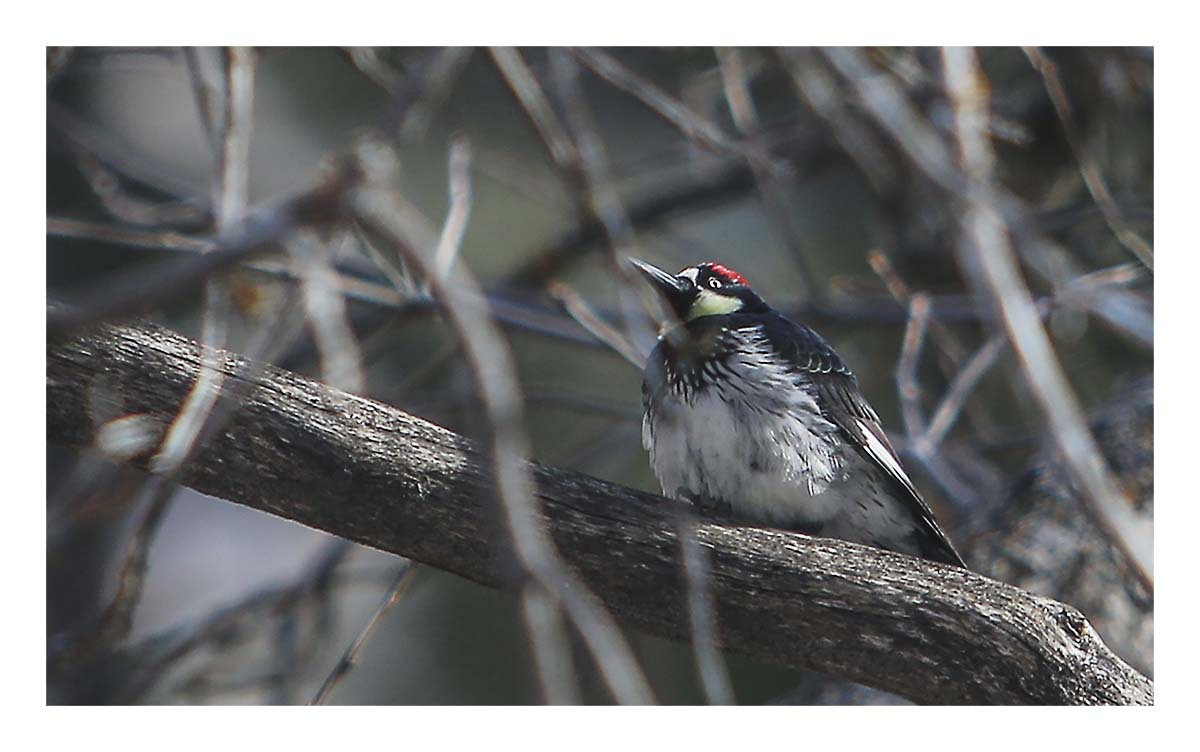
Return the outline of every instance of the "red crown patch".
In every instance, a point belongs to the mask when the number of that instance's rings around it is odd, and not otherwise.
[[[713,262],[707,262],[706,265],[710,268],[711,272],[734,284],[743,285],[748,286],[748,281],[739,273],[721,264]]]

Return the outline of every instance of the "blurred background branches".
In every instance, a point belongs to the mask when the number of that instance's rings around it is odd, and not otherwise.
[[[616,262],[633,253],[670,268],[715,259],[742,271],[772,304],[824,333],[849,361],[922,489],[975,570],[1078,606],[1122,659],[1152,676],[1153,344],[1153,52],[1143,49],[470,49],[299,49],[48,48],[48,327],[55,336],[115,315],[146,314],[192,338],[295,370],[504,447],[511,430],[513,452],[636,487],[657,491],[640,443],[640,362],[656,327]],[[629,660],[660,702],[863,702],[889,699],[811,674],[623,631],[609,647],[629,641],[626,660],[594,647],[554,583],[501,595],[437,570],[403,568],[396,559],[175,487],[171,475],[238,404],[202,367],[164,446],[147,446],[147,430],[102,380],[94,385],[91,417],[105,441],[83,453],[48,445],[48,663],[50,702],[536,702],[641,698],[610,661]],[[479,358],[462,331],[474,320],[512,359]],[[120,463],[151,450],[164,458],[153,476]],[[691,550],[698,608],[704,610],[704,551]],[[497,550],[510,556],[501,509],[496,507]],[[694,626],[702,644],[715,627],[699,614]],[[511,400],[480,389],[508,382]],[[530,496],[517,477],[509,497]],[[364,200],[387,195],[374,215]]]

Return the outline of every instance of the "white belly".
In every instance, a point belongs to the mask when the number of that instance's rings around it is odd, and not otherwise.
[[[712,386],[691,396],[691,401],[667,395],[643,424],[643,441],[664,494],[676,498],[699,497],[708,503],[727,504],[734,514],[773,524],[822,524],[833,518],[844,506],[839,490],[846,476],[837,428],[820,415],[810,394],[788,374],[778,374],[786,382],[763,380],[757,371],[754,385],[740,379],[733,385]]]

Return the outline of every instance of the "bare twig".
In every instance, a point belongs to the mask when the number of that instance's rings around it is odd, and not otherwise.
[[[345,540],[334,540],[329,543],[315,560],[295,581],[281,587],[273,587],[254,592],[196,621],[174,627],[153,636],[130,648],[130,654],[143,656],[119,690],[115,701],[128,704],[139,700],[159,682],[170,668],[206,644],[227,642],[243,625],[260,623],[265,614],[284,612],[300,608],[312,599],[326,594],[335,584],[335,573],[354,546]]]
[[[424,135],[438,109],[450,94],[454,83],[468,62],[473,51],[472,47],[446,47],[434,52],[431,58],[416,75],[422,76],[418,92],[414,94],[415,100],[408,105],[403,115],[403,120],[398,129],[398,138],[403,141],[419,141]]]
[[[478,286],[461,265],[446,280],[437,276],[425,253],[412,251],[405,239],[409,233],[397,223],[404,214],[387,185],[393,180],[389,170],[395,157],[380,144],[373,144],[366,159],[377,178],[348,196],[350,208],[365,230],[384,239],[404,256],[406,263],[426,279],[461,341],[488,419],[498,493],[516,557],[532,581],[524,587],[540,587],[568,613],[584,638],[615,697],[623,703],[646,703],[653,697],[633,654],[610,615],[584,585],[565,566],[540,521],[529,470],[522,458],[527,455],[520,396],[509,351],[494,323],[475,306],[471,294],[479,295]],[[561,686],[556,676],[543,681],[545,689]],[[526,622],[532,630],[546,624],[536,619]],[[563,639],[552,633],[547,639]]]
[[[610,55],[595,48],[572,48],[571,53],[599,76],[614,86],[634,97],[681,131],[687,137],[708,148],[741,157],[767,172],[786,170],[762,154],[728,138],[719,127],[692,111],[676,98],[628,68]]]
[[[301,281],[301,293],[307,317],[321,365],[322,377],[329,383],[351,393],[365,393],[366,385],[362,355],[356,335],[348,320],[344,298],[338,286],[338,276],[331,259],[332,249],[311,231],[298,230],[286,243]]]
[[[249,188],[248,157],[253,110],[254,52],[247,48],[233,48],[227,51],[224,117],[216,144],[213,204],[216,208],[217,236],[224,237],[241,222],[247,206]],[[165,474],[175,474],[182,458],[188,456],[221,390],[221,363],[209,363],[201,368],[192,391],[181,407],[178,418],[172,423],[152,464],[154,471]],[[214,279],[206,283],[201,340],[214,358],[224,347],[231,306],[228,292],[222,280]]]
[[[610,267],[625,284],[617,286],[626,337],[639,347],[645,347],[653,335],[646,325],[645,310],[652,310],[657,303],[646,298],[644,286],[635,278],[624,259],[639,255],[635,231],[610,171],[605,146],[595,126],[580,84],[578,67],[567,51],[551,50],[551,57],[557,92],[565,112],[567,127],[579,155],[581,185],[592,214],[599,219],[608,242]]]
[[[1079,166],[1080,173],[1090,194],[1100,208],[1105,221],[1118,240],[1149,269],[1153,270],[1154,255],[1152,247],[1136,231],[1131,228],[1110,193],[1096,160],[1090,155],[1085,147],[1073,115],[1066,92],[1056,66],[1039,47],[1027,47],[1023,49],[1031,64],[1040,74],[1071,149]]]
[[[591,335],[617,353],[637,369],[641,370],[644,366],[648,352],[642,352],[620,332],[610,325],[591,308],[585,299],[569,286],[559,281],[552,281],[549,286],[549,292],[562,305],[564,310]]]
[[[1032,391],[1046,419],[1073,477],[1082,487],[1085,504],[1099,526],[1122,553],[1149,592],[1153,590],[1150,534],[1139,524],[1098,449],[1042,324],[1035,304],[1020,275],[1004,221],[994,204],[992,185],[993,154],[988,138],[986,85],[972,49],[946,48],[943,52],[946,84],[955,108],[955,126],[960,154],[972,184],[964,197],[963,242],[960,247],[960,259],[965,272],[993,297]]]
[[[47,216],[47,235],[79,239],[158,250],[183,251],[194,253],[205,253],[218,248],[217,244],[211,240],[182,234],[173,230],[156,230],[57,216]]]
[[[801,233],[795,224],[791,208],[794,204],[789,194],[790,188],[782,173],[765,167],[770,162],[766,149],[761,143],[750,142],[749,151],[758,155],[758,159],[747,159],[761,196],[769,223],[778,235],[783,245],[793,252],[795,268],[800,272],[801,286],[800,293],[806,295],[813,276],[808,266]],[[759,124],[739,50],[735,48],[716,48],[724,92],[738,132],[742,137],[750,139],[756,136]]]
[[[831,76],[814,62],[795,49],[783,49],[779,53],[799,95],[812,110],[827,123],[833,135],[845,151],[878,191],[885,191],[895,179],[895,172],[888,157],[875,137],[854,118],[849,114]]]
[[[357,663],[359,653],[370,638],[379,622],[399,601],[411,583],[414,576],[420,569],[409,560],[402,559],[399,569],[384,598],[364,627],[350,645],[308,704],[313,705],[324,705],[338,682],[342,680]]]
[[[448,277],[460,250],[468,219],[471,211],[472,197],[470,176],[471,154],[469,145],[465,138],[460,136],[452,141],[449,152],[449,195],[450,207],[437,242],[434,257],[434,271],[441,278]]]
[[[967,398],[982,378],[996,362],[1009,342],[1001,333],[991,336],[970,358],[953,378],[926,429],[921,436],[917,438],[917,451],[932,452],[938,447],[962,410]]]
[[[873,249],[867,253],[867,260],[873,271],[882,281],[890,294],[899,304],[908,305],[911,301],[912,293],[908,286],[895,270],[887,256],[881,250]],[[955,366],[960,366],[966,354],[963,346],[950,328],[935,318],[931,318],[930,331],[948,360]]]
[[[541,86],[517,49],[510,47],[491,47],[489,51],[498,68],[528,114],[536,129],[547,146],[554,161],[562,170],[576,170],[580,160],[578,151],[552,107]]]
[[[205,355],[192,388],[181,405],[177,416],[168,428],[150,465],[152,471],[163,476],[156,482],[147,511],[138,527],[119,575],[117,593],[104,615],[99,632],[101,640],[112,641],[124,636],[131,626],[133,610],[140,599],[150,547],[176,489],[175,479],[185,461],[192,456],[219,399],[224,379],[225,342],[230,306],[228,292],[220,280],[210,280],[206,286],[201,339]],[[252,111],[254,65],[253,50],[228,50],[225,116],[215,154],[214,204],[217,208],[218,235],[239,222],[246,206],[248,189],[247,164]]]
[[[123,222],[144,226],[167,226],[199,224],[207,215],[188,202],[153,202],[135,196],[126,190],[119,175],[85,150],[77,149],[75,153],[75,164],[100,203],[109,214]]]
[[[86,121],[54,101],[47,101],[47,121],[54,134],[76,158],[81,170],[106,208],[115,215],[144,224],[199,224],[207,220],[209,208],[203,199],[179,198],[193,196],[195,186],[139,155],[137,150]],[[122,178],[131,178],[178,199],[162,205],[155,205],[129,196],[120,190]]]
[[[379,48],[358,46],[344,48],[351,61],[365,76],[388,92],[395,92],[404,81],[404,75],[394,67],[382,59]]]
[[[214,82],[201,57],[202,53],[217,53],[215,48],[182,47],[181,51],[190,77],[193,95],[201,122],[202,129],[214,154],[218,151],[223,119],[219,115],[226,100],[225,92],[217,86],[226,84],[224,78]]]
[[[917,372],[920,360],[920,356],[929,322],[930,303],[928,298],[922,294],[912,295],[909,301],[909,319],[906,327],[900,356],[896,368],[896,380],[906,432],[912,437],[923,433],[925,424],[920,403],[921,392]]]
[[[194,435],[182,436],[167,456],[161,448],[150,462],[152,468],[159,467],[159,476],[150,483],[147,508],[130,542],[117,578],[116,594],[103,613],[93,635],[84,639],[78,647],[84,654],[102,643],[111,643],[125,636],[132,625],[132,618],[142,592],[151,544],[179,485],[179,476],[217,429],[230,418],[241,395],[238,389],[217,390],[213,404],[203,406],[205,412],[190,414],[187,430],[194,431]],[[294,336],[287,325],[292,307],[285,302],[247,345],[246,351],[255,361],[254,368],[261,368],[281,351]],[[228,364],[226,351],[204,348],[197,366],[202,371],[183,400],[184,404],[195,395],[197,385],[203,377],[207,383],[224,382]],[[185,409],[180,407],[169,428],[176,431]],[[219,369],[220,377],[203,376],[210,369]]]
[[[742,134],[754,133],[758,128],[758,118],[751,93],[743,51],[735,47],[715,47],[714,51],[718,60],[723,92],[736,128]]]
[[[686,584],[688,620],[693,655],[704,694],[709,705],[733,705],[736,701],[727,666],[719,650],[717,615],[711,584],[711,557],[697,539],[695,527],[698,523],[690,507],[678,502],[678,525],[683,571]]]
[[[86,294],[68,304],[57,304],[47,313],[48,336],[60,336],[71,330],[98,320],[141,312],[194,289],[209,279],[271,250],[278,249],[285,237],[300,227],[325,225],[337,218],[339,196],[358,177],[343,170],[334,173],[312,188],[276,205],[249,213],[242,222],[215,241],[216,247],[208,252],[181,259],[171,259],[157,264],[143,265],[95,282]]]
[[[525,586],[520,597],[522,613],[531,635],[531,649],[537,671],[543,682],[543,691],[546,704],[555,705],[580,705],[580,692],[576,682],[569,634],[565,627],[561,608],[543,589]]]

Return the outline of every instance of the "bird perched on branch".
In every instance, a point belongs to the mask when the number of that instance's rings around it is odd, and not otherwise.
[[[861,543],[960,567],[966,566],[910,480],[848,366],[819,334],[773,311],[740,274],[718,263],[705,263],[671,274],[645,262],[629,259],[656,290],[671,317],[649,357],[643,381],[643,441],[665,495],[721,510],[755,523]]]

